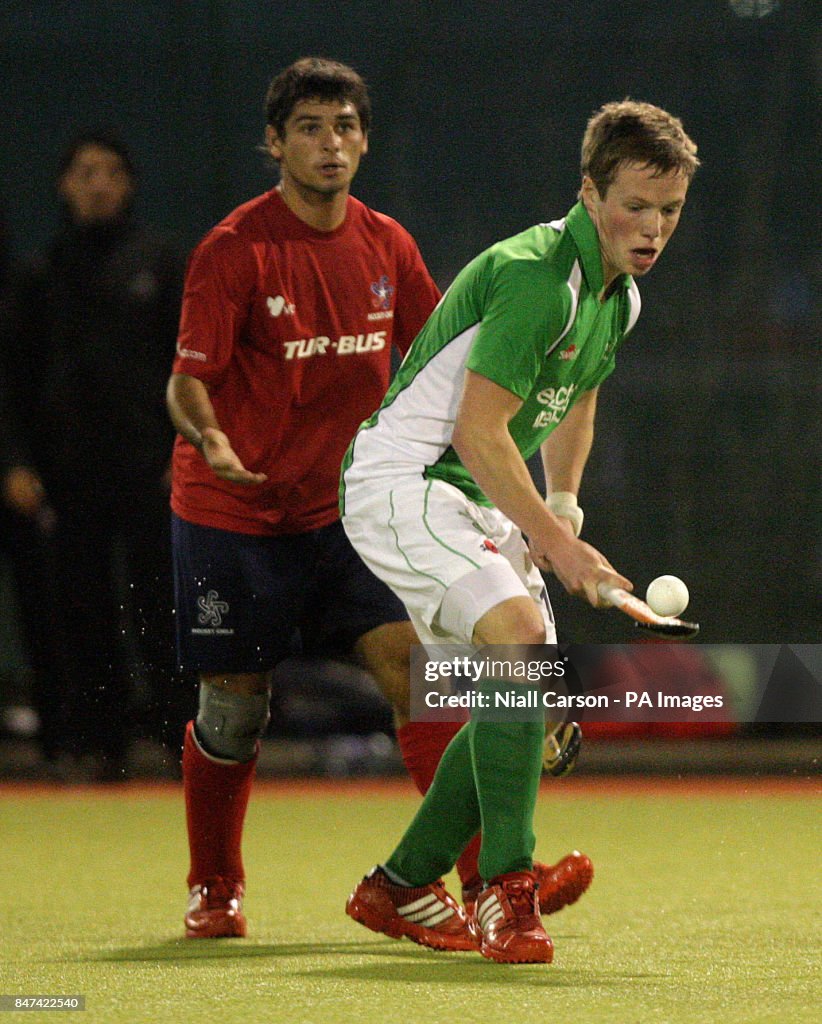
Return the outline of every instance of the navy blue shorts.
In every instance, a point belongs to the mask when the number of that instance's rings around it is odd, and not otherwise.
[[[172,514],[172,529],[178,658],[183,668],[208,673],[266,672],[294,652],[338,658],[350,653],[357,638],[383,624],[408,619],[400,599],[367,568],[349,542],[340,521],[306,534],[269,537],[243,534],[192,524]]]

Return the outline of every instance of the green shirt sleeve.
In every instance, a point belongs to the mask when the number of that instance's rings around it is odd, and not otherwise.
[[[570,294],[566,300],[543,263],[525,259],[515,260],[507,259],[492,270],[480,323],[466,363],[467,368],[491,380],[525,401],[539,376],[547,350],[563,331],[570,309]]]

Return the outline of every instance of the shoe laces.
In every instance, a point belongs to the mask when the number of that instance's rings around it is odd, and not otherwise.
[[[446,889],[442,880],[438,880],[430,884],[431,890],[444,902],[448,902],[448,894]]]
[[[509,902],[516,917],[534,916],[535,910],[535,886],[533,880],[529,878],[523,879],[512,879],[505,882],[501,886]]]

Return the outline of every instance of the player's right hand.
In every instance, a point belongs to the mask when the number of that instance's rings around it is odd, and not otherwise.
[[[532,558],[538,567],[554,574],[569,594],[586,599],[593,607],[608,607],[601,597],[598,591],[599,583],[632,591],[634,587],[630,580],[618,573],[603,555],[591,545],[569,536],[571,531],[566,530],[560,541],[552,544],[550,552],[542,550],[529,539],[529,547]]]
[[[227,436],[220,430],[210,427],[202,431],[202,455],[215,474],[221,479],[243,485],[257,485],[265,482],[267,478],[266,474],[252,472],[246,469],[232,447]]]

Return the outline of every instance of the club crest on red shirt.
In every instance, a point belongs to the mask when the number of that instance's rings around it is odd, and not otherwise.
[[[379,309],[388,310],[391,306],[391,299],[396,289],[390,284],[388,275],[384,275],[370,285],[372,294],[373,292],[372,304],[375,309]]]

